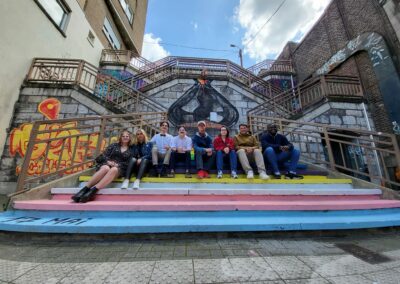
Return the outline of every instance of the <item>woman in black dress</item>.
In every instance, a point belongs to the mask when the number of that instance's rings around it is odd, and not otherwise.
[[[98,190],[104,188],[114,180],[117,176],[125,176],[128,166],[130,160],[133,155],[133,152],[131,146],[133,143],[133,138],[131,132],[124,130],[120,133],[118,142],[108,146],[103,153],[104,158],[96,166],[96,172],[82,189],[78,193],[70,198],[75,202],[85,203],[93,199]]]

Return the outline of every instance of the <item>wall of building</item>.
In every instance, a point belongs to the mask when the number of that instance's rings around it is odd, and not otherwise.
[[[0,71],[0,120],[0,152],[2,154],[7,132],[6,129],[10,127],[15,103],[18,99],[20,86],[28,72],[31,62],[34,57],[66,58],[76,58],[83,59],[97,66],[98,64],[103,46],[97,38],[92,45],[87,39],[89,31],[93,31],[86,19],[84,14],[76,0],[65,0],[72,11],[65,33],[65,37],[53,24],[34,1],[18,0],[12,1],[0,1],[0,25],[2,28],[0,32],[0,36],[2,40],[0,47],[0,56],[2,64]]]
[[[86,92],[73,89],[26,87],[21,90],[19,98],[15,105],[15,109],[10,127],[10,131],[1,156],[0,163],[0,194],[8,194],[14,192],[17,179],[16,168],[21,165],[22,159],[18,152],[13,155],[12,152],[20,145],[24,145],[25,141],[20,141],[29,137],[25,135],[20,135],[11,139],[11,136],[15,136],[14,130],[18,129],[24,132],[24,126],[34,121],[41,120],[74,118],[95,115],[100,115],[115,114],[100,103],[86,94]],[[59,111],[50,118],[45,116],[46,114],[44,111],[39,109],[39,105],[46,100],[51,100],[52,105],[58,104]],[[17,151],[23,151],[23,148]]]
[[[293,60],[297,73],[297,78],[299,82],[311,77],[314,72],[324,64],[339,50],[345,47],[349,41],[366,32],[377,32],[383,36],[389,48],[393,60],[397,70],[400,70],[399,57],[400,59],[400,44],[395,32],[396,26],[392,26],[384,10],[376,0],[333,0],[327,8],[319,20],[299,44],[293,49],[285,48],[281,57],[289,57]],[[373,115],[373,119],[377,128],[381,131],[392,132],[392,126],[387,114],[379,88],[377,80],[372,67],[371,61],[366,52],[360,52],[350,58],[337,68],[332,71],[333,74],[359,76],[361,80],[364,90],[364,94]],[[385,7],[393,7],[399,1],[388,1]],[[398,74],[393,74],[393,76],[398,76]]]
[[[400,1],[398,0],[391,0],[387,1],[384,1],[384,3],[383,7],[396,33],[398,41],[399,39],[400,41]]]

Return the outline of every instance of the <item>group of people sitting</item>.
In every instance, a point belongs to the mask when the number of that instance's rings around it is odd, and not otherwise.
[[[194,148],[197,177],[201,179],[210,177],[210,171],[216,160],[217,178],[223,178],[224,159],[229,161],[231,178],[237,179],[237,161],[239,161],[248,179],[254,179],[254,172],[251,164],[255,163],[260,179],[266,180],[270,178],[266,171],[265,161],[270,165],[273,177],[277,180],[281,178],[279,164],[290,160],[285,179],[302,179],[303,177],[297,174],[296,170],[300,155],[300,151],[294,148],[284,135],[277,133],[277,125],[269,124],[266,131],[261,137],[261,150],[257,138],[250,133],[247,124],[240,124],[238,134],[232,138],[229,134],[229,128],[221,126],[219,135],[213,139],[206,133],[206,121],[199,121],[197,125],[198,131],[193,138],[188,137],[185,127],[181,126],[178,129],[178,135],[174,137],[168,133],[169,124],[166,120],[160,123],[160,132],[149,140],[144,129],[136,129],[134,138],[130,131],[124,130],[120,134],[117,142],[107,146],[100,159],[96,159],[96,172],[79,192],[71,197],[74,202],[84,203],[93,199],[98,190],[105,187],[118,177],[125,177],[121,189],[128,189],[131,177],[135,172],[136,178],[133,184],[133,189],[139,189],[141,179],[150,168],[149,176],[170,177],[175,177],[176,163],[184,160],[186,178],[191,178],[191,150]]]

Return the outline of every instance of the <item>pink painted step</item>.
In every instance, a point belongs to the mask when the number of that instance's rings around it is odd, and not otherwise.
[[[53,210],[84,211],[223,211],[246,210],[260,210],[258,211],[279,210],[342,210],[371,209],[390,208],[400,208],[400,201],[392,200],[370,200],[366,199],[354,200],[309,200],[305,199],[292,201],[288,200],[205,200],[198,201],[192,200],[166,200],[154,201],[150,200],[120,201],[104,201],[98,200],[82,204],[73,203],[68,200],[43,200],[17,201],[13,204],[15,209],[36,210]]]
[[[208,201],[212,201],[216,202],[223,201],[282,201],[324,201],[347,200],[375,200],[380,199],[380,195],[313,195],[157,195],[120,195],[116,194],[112,195],[102,194],[96,196],[96,201],[105,201],[124,202],[128,201],[139,202],[156,201],[160,202],[175,201],[179,202],[184,201],[190,202]],[[71,194],[58,194],[52,196],[52,200],[64,200],[71,201]]]

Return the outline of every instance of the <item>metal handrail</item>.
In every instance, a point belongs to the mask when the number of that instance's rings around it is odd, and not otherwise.
[[[34,58],[25,81],[32,83],[41,83],[63,85],[75,85],[80,87],[91,93],[97,97],[125,112],[140,111],[144,109],[150,111],[165,111],[165,107],[136,89],[113,77],[100,73],[99,69],[93,65],[83,60],[67,59]]]
[[[351,128],[340,127],[323,124],[304,122],[260,115],[248,115],[248,122],[253,133],[258,137],[266,130],[268,124],[273,123],[277,125],[280,133],[286,136],[291,143],[301,151],[301,157],[303,161],[328,168],[333,171],[338,171],[363,180],[388,188],[400,189],[400,181],[395,179],[395,173],[396,169],[400,169],[400,153],[398,143],[394,134],[385,133]]]
[[[288,118],[301,112],[317,103],[329,98],[361,99],[363,97],[361,84],[358,77],[346,76],[327,75],[308,79],[301,84],[278,95],[273,98],[272,102],[265,102],[250,110],[249,110],[248,114],[256,115],[279,116],[284,118]]]
[[[138,128],[143,128],[149,136],[153,136],[158,130],[159,126],[159,122],[167,119],[167,112],[146,112],[118,115],[106,115],[54,120],[38,121],[32,122],[32,126],[26,150],[24,154],[22,166],[17,169],[19,173],[16,192],[20,192],[33,186],[38,183],[50,181],[69,174],[80,172],[93,166],[94,160],[105,147],[111,143],[116,142],[116,138],[121,130],[125,129],[133,131]]]

